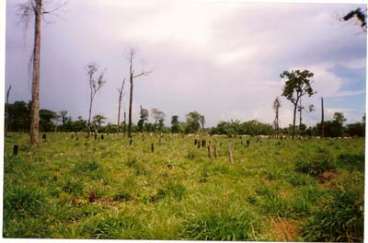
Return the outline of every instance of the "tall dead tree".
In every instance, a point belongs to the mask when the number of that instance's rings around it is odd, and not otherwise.
[[[88,125],[89,132],[91,132],[91,119],[93,103],[95,97],[97,93],[102,87],[106,82],[104,79],[104,71],[103,71],[96,77],[98,71],[98,67],[96,64],[92,63],[87,65],[87,72],[89,80],[90,95],[89,106],[89,113],[87,127]]]
[[[117,124],[119,132],[120,132],[120,123],[121,111],[122,101],[124,93],[125,79],[123,79],[122,85],[118,90],[119,95],[118,102],[118,111]]]
[[[50,10],[45,10],[44,5],[43,7],[44,0],[29,0],[18,5],[18,10],[22,21],[23,21],[27,26],[33,16],[34,18],[34,38],[32,60],[33,67],[32,74],[32,93],[31,112],[30,116],[31,120],[30,129],[30,136],[31,144],[35,145],[39,143],[39,125],[40,117],[39,113],[40,109],[40,67],[41,37],[42,17],[46,14],[51,14],[59,9],[62,5]],[[64,1],[63,5],[66,3]]]
[[[130,92],[129,102],[128,127],[128,136],[130,141],[132,141],[132,113],[133,95],[134,79],[139,77],[142,76],[148,75],[150,72],[143,71],[137,74],[135,72],[133,65],[134,65],[134,61],[135,53],[134,49],[130,49],[129,58],[129,72]]]
[[[273,103],[273,108],[275,112],[274,126],[276,133],[276,137],[278,137],[279,131],[279,108],[281,107],[281,103],[278,96],[277,98],[276,96],[276,98]]]
[[[10,84],[9,86],[6,93],[6,97],[5,112],[5,138],[7,135],[9,123],[9,113],[8,108],[9,102],[10,92],[12,87]]]
[[[324,137],[324,104],[323,97],[321,97],[321,136]]]

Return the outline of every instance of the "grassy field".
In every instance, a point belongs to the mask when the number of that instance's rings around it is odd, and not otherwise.
[[[80,134],[78,139],[68,134],[48,133],[46,142],[32,149],[28,144],[29,137],[25,134],[12,134],[5,140],[4,223],[4,237],[98,238],[230,240],[361,241],[363,232],[364,139],[323,139],[287,140],[247,138],[203,137],[217,146],[218,157],[209,159],[207,149],[194,146],[194,136],[165,135],[159,145],[159,136],[135,135],[134,142],[130,147],[122,135],[105,135],[104,139],[87,139]],[[228,145],[232,142],[234,163],[228,161]],[[13,144],[19,144],[19,155],[12,156]],[[154,153],[150,150],[154,142]]]

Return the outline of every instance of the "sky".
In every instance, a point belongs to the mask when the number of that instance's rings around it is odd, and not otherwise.
[[[343,22],[339,19],[349,11],[362,6],[354,4],[286,3],[256,3],[237,1],[201,0],[142,0],[138,1],[124,0],[88,0],[68,1],[66,5],[62,5],[63,1],[46,1],[46,9],[60,8],[54,14],[45,16],[42,30],[40,107],[56,111],[67,110],[74,120],[80,115],[87,119],[89,102],[89,87],[86,66],[90,63],[97,63],[101,70],[105,70],[106,83],[97,94],[94,103],[93,114],[101,114],[107,117],[109,122],[117,123],[118,90],[124,78],[128,78],[128,54],[131,47],[137,51],[134,66],[137,73],[143,70],[151,70],[151,74],[136,79],[134,85],[133,118],[137,121],[140,105],[148,109],[157,108],[165,112],[168,125],[172,115],[178,115],[183,122],[187,113],[195,110],[206,116],[206,126],[214,126],[220,121],[238,120],[243,121],[255,119],[272,124],[274,117],[272,105],[274,99],[281,95],[284,82],[279,76],[284,70],[307,69],[314,73],[312,85],[316,92],[315,96],[302,98],[306,107],[314,103],[315,112],[304,112],[302,121],[311,126],[320,120],[320,97],[324,96],[326,117],[331,120],[334,112],[343,112],[348,122],[360,121],[365,111],[366,49],[366,35],[355,21]],[[5,73],[6,87],[12,85],[10,101],[31,99],[31,70],[30,61],[33,43],[33,21],[26,25],[22,24],[17,13],[17,5],[21,0],[6,1],[6,60]],[[287,126],[292,120],[292,105],[282,96],[280,112],[280,125]],[[124,109],[128,108],[128,90],[126,85]]]

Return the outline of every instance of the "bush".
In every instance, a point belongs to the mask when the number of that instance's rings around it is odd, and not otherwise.
[[[334,170],[336,169],[336,165],[333,156],[327,151],[320,151],[310,159],[305,158],[305,157],[298,160],[296,164],[296,171],[308,174],[314,176],[320,175],[322,173],[329,170]]]
[[[119,215],[117,216],[97,216],[88,221],[81,226],[80,230],[81,234],[89,238],[100,239],[127,239],[140,238],[145,236],[141,234],[142,226],[135,218],[127,216]]]
[[[362,154],[352,154],[344,153],[346,154],[341,154],[338,159],[338,161],[341,166],[341,167],[349,169],[351,171],[355,169],[360,171],[364,171],[365,158],[364,153]]]
[[[253,233],[258,231],[258,222],[255,218],[251,212],[245,211],[240,212],[242,213],[230,214],[229,212],[217,213],[208,214],[197,217],[184,223],[184,227],[181,236],[183,239],[190,240],[235,240],[240,241],[255,240],[256,236]]]
[[[363,239],[363,227],[364,223],[363,216],[363,195],[358,194],[350,191],[348,192],[336,191],[333,200],[325,205],[322,210],[317,212],[314,216],[310,217],[303,229],[303,236],[306,241],[318,241],[361,242]]]
[[[45,206],[45,198],[44,194],[35,188],[30,188],[22,186],[18,186],[9,188],[5,191],[4,206],[4,218],[13,217],[17,217],[36,216],[40,214],[42,210]]]

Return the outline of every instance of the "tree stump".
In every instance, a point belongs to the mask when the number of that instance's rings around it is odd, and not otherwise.
[[[228,148],[228,158],[230,163],[233,163],[234,162],[233,157],[232,149],[232,145],[233,144],[229,143]]]
[[[19,147],[18,145],[14,145],[13,148],[13,156],[17,156],[18,155],[18,151]]]
[[[214,158],[217,158],[217,148],[216,144],[214,144],[213,149]]]

